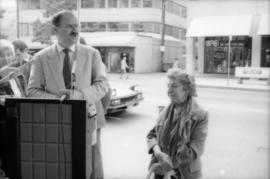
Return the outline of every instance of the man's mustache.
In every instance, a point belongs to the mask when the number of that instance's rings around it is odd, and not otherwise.
[[[71,32],[70,35],[73,36],[77,36],[78,34],[78,32]]]

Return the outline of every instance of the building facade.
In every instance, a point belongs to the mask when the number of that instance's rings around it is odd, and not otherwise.
[[[80,22],[82,35],[88,44],[95,47],[100,50],[104,63],[107,65],[110,72],[117,72],[120,70],[119,65],[122,56],[128,56],[127,62],[130,67],[130,72],[141,73],[154,72],[163,70],[172,64],[175,58],[180,58],[185,52],[185,43],[186,27],[187,9],[184,1],[170,0],[166,0],[165,5],[165,21],[164,26],[165,34],[164,38],[165,44],[164,58],[161,59],[161,47],[162,40],[161,36],[162,28],[162,0],[80,0],[79,4],[81,8],[78,13]],[[32,31],[31,23],[35,20],[33,17],[42,18],[42,5],[44,0],[20,0],[20,37],[26,40],[32,37]]]
[[[200,74],[228,74],[226,73],[234,74],[235,67],[240,66],[263,67],[270,67],[270,17],[270,0],[258,0],[254,1],[246,0],[190,0],[188,5],[187,22],[187,70],[192,73],[196,72]]]

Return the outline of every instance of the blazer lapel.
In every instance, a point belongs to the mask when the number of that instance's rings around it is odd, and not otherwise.
[[[53,45],[51,48],[51,51],[49,51],[48,56],[48,65],[51,70],[52,75],[55,80],[57,85],[58,85],[59,89],[65,89],[64,81],[62,73],[61,73],[59,68],[60,62],[60,56],[57,51],[56,46],[57,45]]]
[[[79,46],[81,45],[76,45],[76,51],[75,55],[76,65],[75,71],[76,81],[76,87],[78,88],[82,88],[82,87],[84,80],[83,81],[84,77],[83,74],[85,73],[83,73],[85,70],[85,65],[86,65],[85,63],[86,57],[85,57],[83,49]]]

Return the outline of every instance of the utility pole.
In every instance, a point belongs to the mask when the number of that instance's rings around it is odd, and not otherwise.
[[[19,0],[16,0],[16,21],[17,31],[16,32],[17,38],[18,40],[20,36],[19,31],[20,33],[19,26]]]
[[[165,16],[166,8],[165,3],[166,5],[166,0],[162,0],[162,15],[161,19],[162,23],[161,34],[161,44],[160,48],[161,56],[161,68],[163,72],[164,64],[164,60],[165,46],[165,42],[164,38],[165,34]]]
[[[78,17],[77,16],[79,24],[80,27],[80,16],[81,4],[81,0],[77,0],[76,3],[77,1],[77,15]]]

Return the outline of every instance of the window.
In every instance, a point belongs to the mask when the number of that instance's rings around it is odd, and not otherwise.
[[[152,0],[143,0],[143,6],[144,8],[148,8],[152,7]]]
[[[141,0],[131,0],[131,7],[136,8],[142,7],[141,6]]]
[[[182,17],[187,17],[187,8],[183,6],[182,7]]]
[[[161,23],[154,23],[154,33],[156,33],[160,34],[161,32]]]
[[[106,31],[106,25],[105,23],[91,22],[81,22],[81,32],[97,32]]]
[[[151,22],[143,22],[142,25],[143,23],[143,28],[144,32],[154,32],[153,27],[153,23]]]
[[[108,25],[108,31],[118,31],[118,23],[116,22],[109,22]]]
[[[40,0],[30,0],[30,8],[33,9],[40,9]]]
[[[94,3],[95,5],[94,0],[82,0],[81,3],[81,7],[84,8],[94,8],[95,7]]]
[[[27,9],[28,7],[28,1],[26,0],[20,0],[19,3],[20,10],[21,9]]]
[[[21,9],[40,9],[40,0],[20,0],[19,3],[20,10]]]
[[[99,8],[105,8],[105,0],[96,0],[96,7]]]
[[[20,23],[19,26],[19,32],[20,36],[29,36],[30,35],[29,32],[29,24],[27,23]]]
[[[111,8],[116,8],[117,6],[117,0],[108,0],[108,7]]]
[[[129,0],[120,0],[119,3],[119,7],[122,8],[128,8],[129,6]]]
[[[129,31],[129,24],[128,23],[124,23],[120,22],[122,23],[118,23],[118,31]]]
[[[141,22],[133,22],[131,25],[131,31],[139,32],[143,32],[143,26]]]

